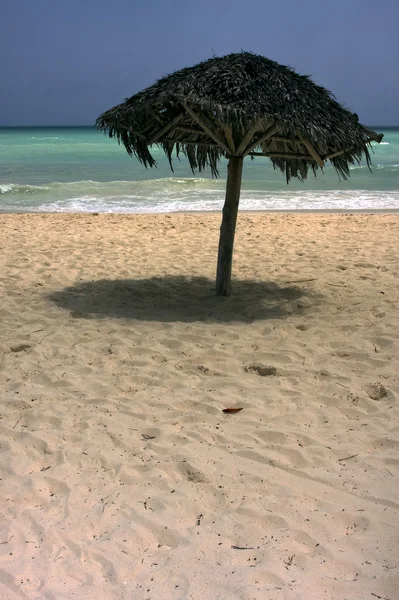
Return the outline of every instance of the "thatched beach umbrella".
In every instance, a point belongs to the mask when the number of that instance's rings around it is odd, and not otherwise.
[[[124,144],[129,155],[134,155],[147,167],[155,166],[156,162],[150,152],[150,146],[159,145],[168,157],[171,168],[173,152],[186,154],[193,172],[210,167],[213,176],[218,177],[218,162],[223,156],[229,159],[226,193],[220,235],[216,285],[217,294],[227,296],[230,292],[233,248],[242,177],[243,161],[245,156],[270,158],[274,166],[285,173],[287,182],[294,176],[304,181],[310,168],[315,174],[329,160],[342,178],[349,177],[349,165],[359,162],[364,155],[370,166],[368,146],[373,141],[380,142],[383,136],[368,129],[359,123],[357,115],[350,112],[334,100],[330,92],[312,82],[309,78],[266,58],[246,52],[213,58],[190,68],[183,69],[163,78],[152,86],[127,99],[121,104],[103,113],[96,121],[97,127]]]

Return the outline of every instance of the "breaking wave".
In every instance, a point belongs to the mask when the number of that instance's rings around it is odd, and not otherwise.
[[[173,178],[138,181],[122,181],[100,182],[89,180],[63,183],[55,182],[39,186],[12,183],[0,184],[0,212],[90,212],[143,213],[209,211],[221,210],[224,201],[225,181],[200,178]],[[244,210],[298,211],[309,210],[399,210],[399,190],[295,190],[291,189],[279,190],[245,189],[245,185],[241,195],[240,208]]]

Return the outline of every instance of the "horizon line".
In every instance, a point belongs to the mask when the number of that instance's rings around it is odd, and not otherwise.
[[[61,124],[55,125],[0,125],[0,129],[6,129],[41,128],[86,128],[91,128],[95,129],[96,128],[95,124],[90,124],[60,125]],[[372,124],[366,124],[367,127],[374,128],[399,128],[399,123],[397,124],[391,124],[387,125],[377,124],[378,125]]]

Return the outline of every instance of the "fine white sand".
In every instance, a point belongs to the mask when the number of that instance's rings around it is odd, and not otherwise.
[[[39,600],[366,600],[399,598],[399,445],[398,424],[399,292],[399,215],[302,215],[240,214],[237,229],[233,296],[219,299],[212,294],[220,215],[192,215],[0,215],[0,261],[0,598]],[[236,414],[223,414],[222,408],[242,407]]]

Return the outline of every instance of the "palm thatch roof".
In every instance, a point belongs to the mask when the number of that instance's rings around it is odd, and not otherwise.
[[[329,160],[342,178],[349,177],[349,166],[360,161],[364,155],[370,166],[369,146],[372,141],[381,142],[382,136],[359,124],[357,115],[347,110],[337,102],[329,91],[317,85],[307,76],[297,74],[290,68],[263,57],[246,52],[211,59],[189,68],[185,68],[161,79],[155,84],[127,99],[121,104],[103,113],[97,120],[96,126],[123,144],[130,155],[134,155],[147,167],[155,166],[156,162],[149,149],[154,144],[164,149],[172,168],[172,155],[186,154],[193,171],[203,171],[208,165],[214,176],[218,176],[218,163],[221,157],[267,156],[275,166],[285,173],[287,182],[293,177],[305,179],[310,168],[314,173]]]

